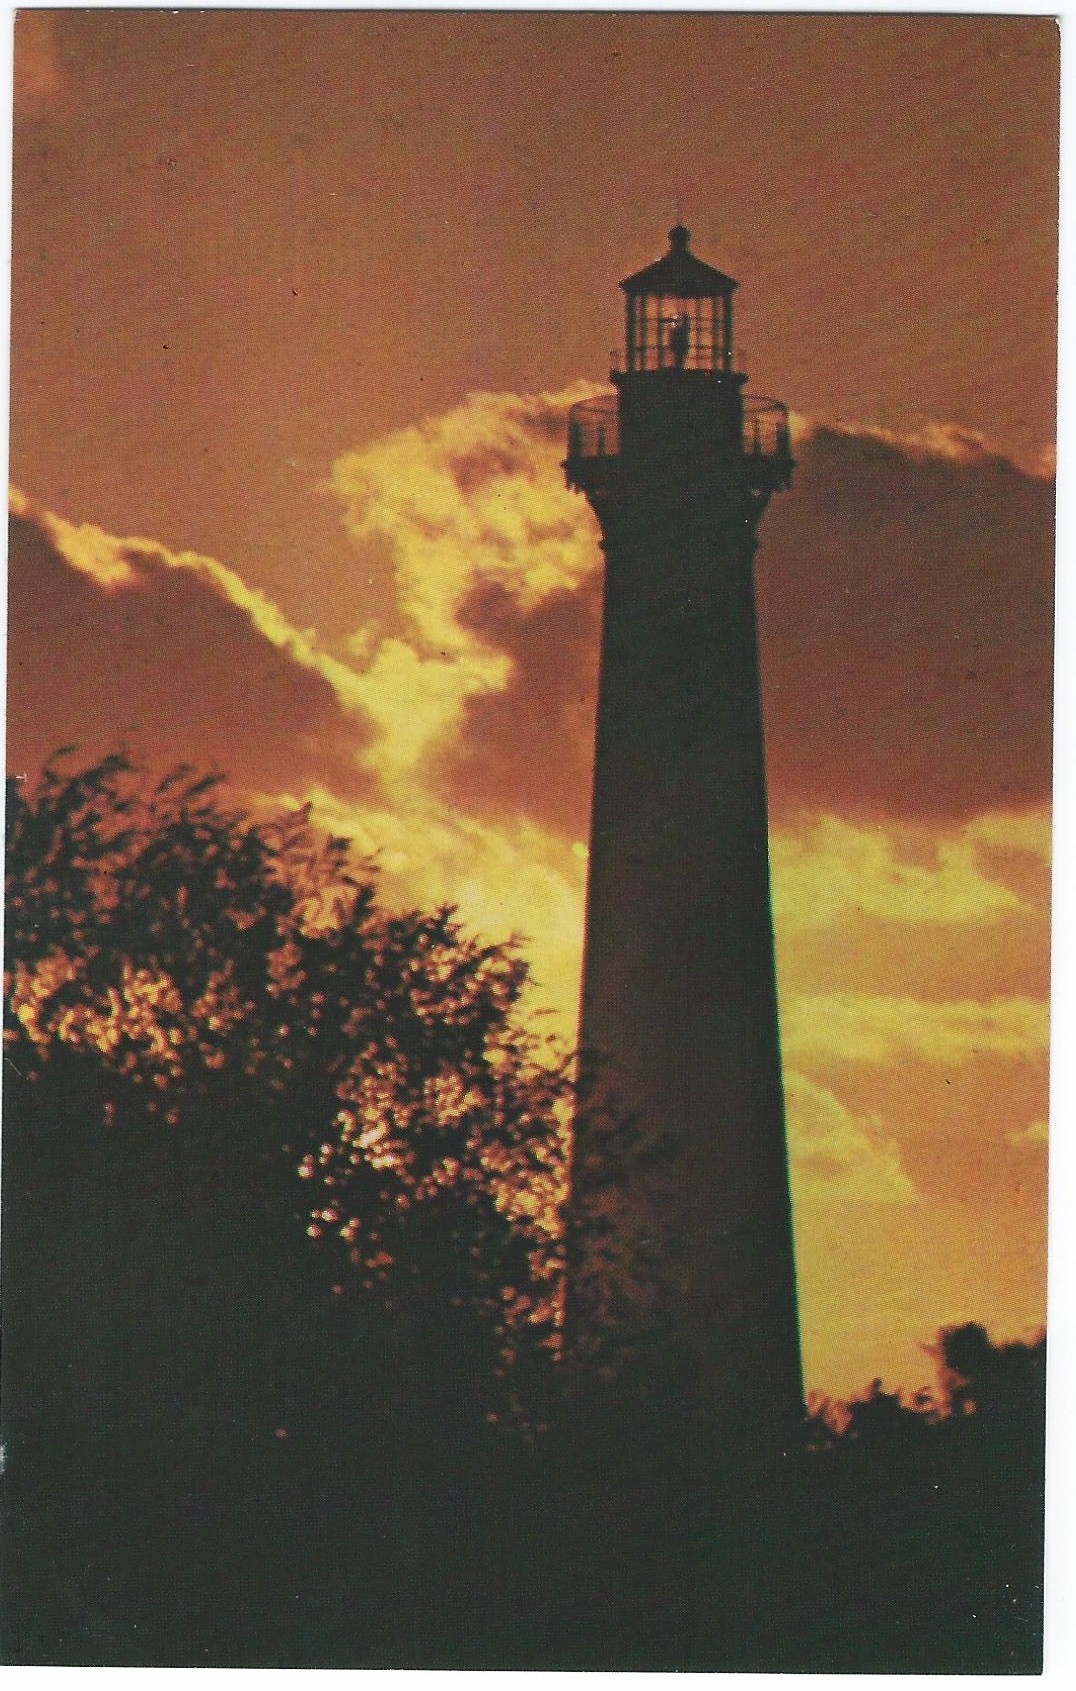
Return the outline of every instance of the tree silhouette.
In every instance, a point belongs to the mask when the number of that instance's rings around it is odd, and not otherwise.
[[[936,1362],[943,1413],[956,1418],[976,1416],[980,1425],[997,1431],[1016,1426],[1027,1434],[1045,1422],[1046,1339],[1043,1331],[1031,1342],[1011,1341],[995,1345],[984,1327],[976,1322],[942,1328],[934,1345],[927,1349]]]
[[[450,910],[390,915],[378,908],[371,878],[351,872],[346,840],[318,838],[304,812],[257,822],[222,804],[220,780],[180,768],[154,787],[121,755],[72,771],[58,754],[34,788],[12,783],[8,808],[5,1050],[7,1083],[8,1211],[16,1287],[55,1286],[60,1264],[44,1267],[50,1253],[114,1293],[108,1319],[135,1308],[131,1285],[147,1283],[146,1254],[213,1264],[226,1298],[244,1260],[263,1293],[256,1266],[284,1250],[292,1277],[305,1274],[351,1312],[352,1326],[379,1329],[380,1374],[411,1361],[411,1383],[441,1366],[438,1388],[460,1412],[504,1415],[528,1373],[541,1376],[559,1341],[561,1262],[559,1223],[571,1081],[563,1054],[529,1030],[521,1008],[528,970],[516,946],[486,946],[466,936]],[[311,1261],[298,1271],[288,1225]],[[69,1351],[78,1335],[55,1333],[57,1352]],[[158,1280],[161,1297],[174,1299],[167,1276]]]

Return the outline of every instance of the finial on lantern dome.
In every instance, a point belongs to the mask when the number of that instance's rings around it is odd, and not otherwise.
[[[678,222],[669,232],[669,238],[671,250],[678,253],[687,253],[691,238],[690,231],[682,222]]]

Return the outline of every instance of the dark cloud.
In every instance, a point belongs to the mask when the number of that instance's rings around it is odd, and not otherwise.
[[[301,793],[318,778],[345,796],[359,796],[367,785],[354,760],[366,737],[362,720],[342,707],[329,681],[266,637],[248,610],[230,601],[204,573],[167,563],[161,554],[116,543],[115,568],[132,572],[123,583],[72,565],[43,521],[12,514],[9,529],[8,768],[31,773],[61,744],[75,743],[90,756],[124,745],[155,769],[182,761],[220,770],[249,791]]]
[[[507,690],[468,700],[463,733],[434,766],[432,776],[454,803],[473,812],[506,816],[525,815],[574,839],[585,839],[588,830],[593,751],[594,715],[600,644],[600,582],[591,576],[578,591],[560,591],[528,611],[499,583],[485,583],[474,591],[459,612],[461,623],[512,658],[513,672]]]
[[[1050,791],[1053,555],[1053,485],[980,450],[948,455],[913,452],[875,437],[820,430],[802,447],[794,491],[775,500],[764,524],[757,575],[771,797],[775,810],[825,806],[843,814],[957,818],[991,806],[1021,806],[1046,799]]]
[[[1053,537],[1053,486],[950,432],[924,444],[818,427],[800,446],[795,489],[775,499],[764,522],[757,574],[771,802],[777,818],[803,808],[849,816],[957,820],[988,808],[1040,804],[1050,788]],[[147,756],[222,766],[248,786],[301,792],[318,780],[344,800],[370,795],[354,755],[365,746],[371,772],[383,761],[359,705],[377,679],[353,666],[334,690],[331,660],[314,650],[301,662],[255,596],[217,565],[218,577],[150,547],[110,541],[112,562],[133,567],[135,580],[113,586],[64,558],[49,522],[16,518],[12,528],[9,741],[14,764],[33,768],[56,744],[71,740],[95,749],[125,740]],[[510,571],[502,568],[508,534],[498,536],[492,565],[463,571],[449,619],[469,678],[476,652],[507,654],[513,664],[507,687],[463,688],[461,731],[430,747],[416,778],[437,798],[478,819],[528,818],[568,839],[586,835],[599,646],[600,575],[589,567],[590,521],[581,500],[548,516],[578,527],[543,553],[528,523],[514,523]],[[417,516],[439,525],[410,567],[408,594],[436,583],[441,530],[453,541],[447,556],[470,559],[486,530],[460,518],[436,477],[430,513],[421,504],[424,460],[418,440],[401,534],[411,535]],[[544,497],[550,464],[537,482],[518,474],[519,450],[500,458],[461,426],[453,473],[480,499],[480,510]],[[540,595],[526,592],[531,551],[558,566]],[[385,620],[398,624],[403,590],[383,567]],[[516,430],[545,438],[544,417]]]
[[[771,804],[777,816],[806,807],[850,815],[955,820],[990,807],[1019,807],[1042,801],[1050,791],[1053,543],[1053,486],[950,431],[924,447],[869,434],[819,429],[801,446],[794,490],[775,499],[764,522],[757,574]],[[515,668],[508,690],[469,701],[460,738],[434,771],[450,801],[487,812],[522,812],[571,835],[585,832],[589,800],[599,639],[600,580],[594,576],[528,610],[496,584],[472,592],[459,618],[489,645],[510,654]]]

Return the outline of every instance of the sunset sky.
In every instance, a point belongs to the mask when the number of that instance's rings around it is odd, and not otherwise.
[[[578,995],[600,586],[596,523],[561,475],[567,404],[603,383],[621,329],[619,279],[659,256],[679,212],[700,256],[740,279],[738,334],[752,388],[790,403],[799,470],[765,518],[758,566],[779,974],[807,1385],[832,1392],[930,1379],[920,1346],[941,1323],[982,1319],[1001,1337],[1026,1336],[1044,1317],[1058,31],[1045,19],[812,16],[100,12],[23,12],[16,32],[12,339],[9,768],[29,774],[62,742],[224,768],[250,803],[313,800],[318,816],[378,859],[386,900],[454,903],[491,938],[526,933],[543,1003],[570,1040]]]

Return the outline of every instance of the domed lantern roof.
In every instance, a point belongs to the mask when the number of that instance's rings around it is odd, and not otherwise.
[[[619,283],[626,296],[626,359],[628,375],[672,370],[720,375],[732,372],[732,303],[738,282],[690,253],[690,231],[679,222],[669,233],[670,251],[661,259]]]
[[[625,279],[618,285],[629,295],[652,294],[697,299],[731,294],[739,286],[735,280],[697,258],[690,250],[690,231],[682,224],[677,224],[669,233],[670,249],[664,257]]]

